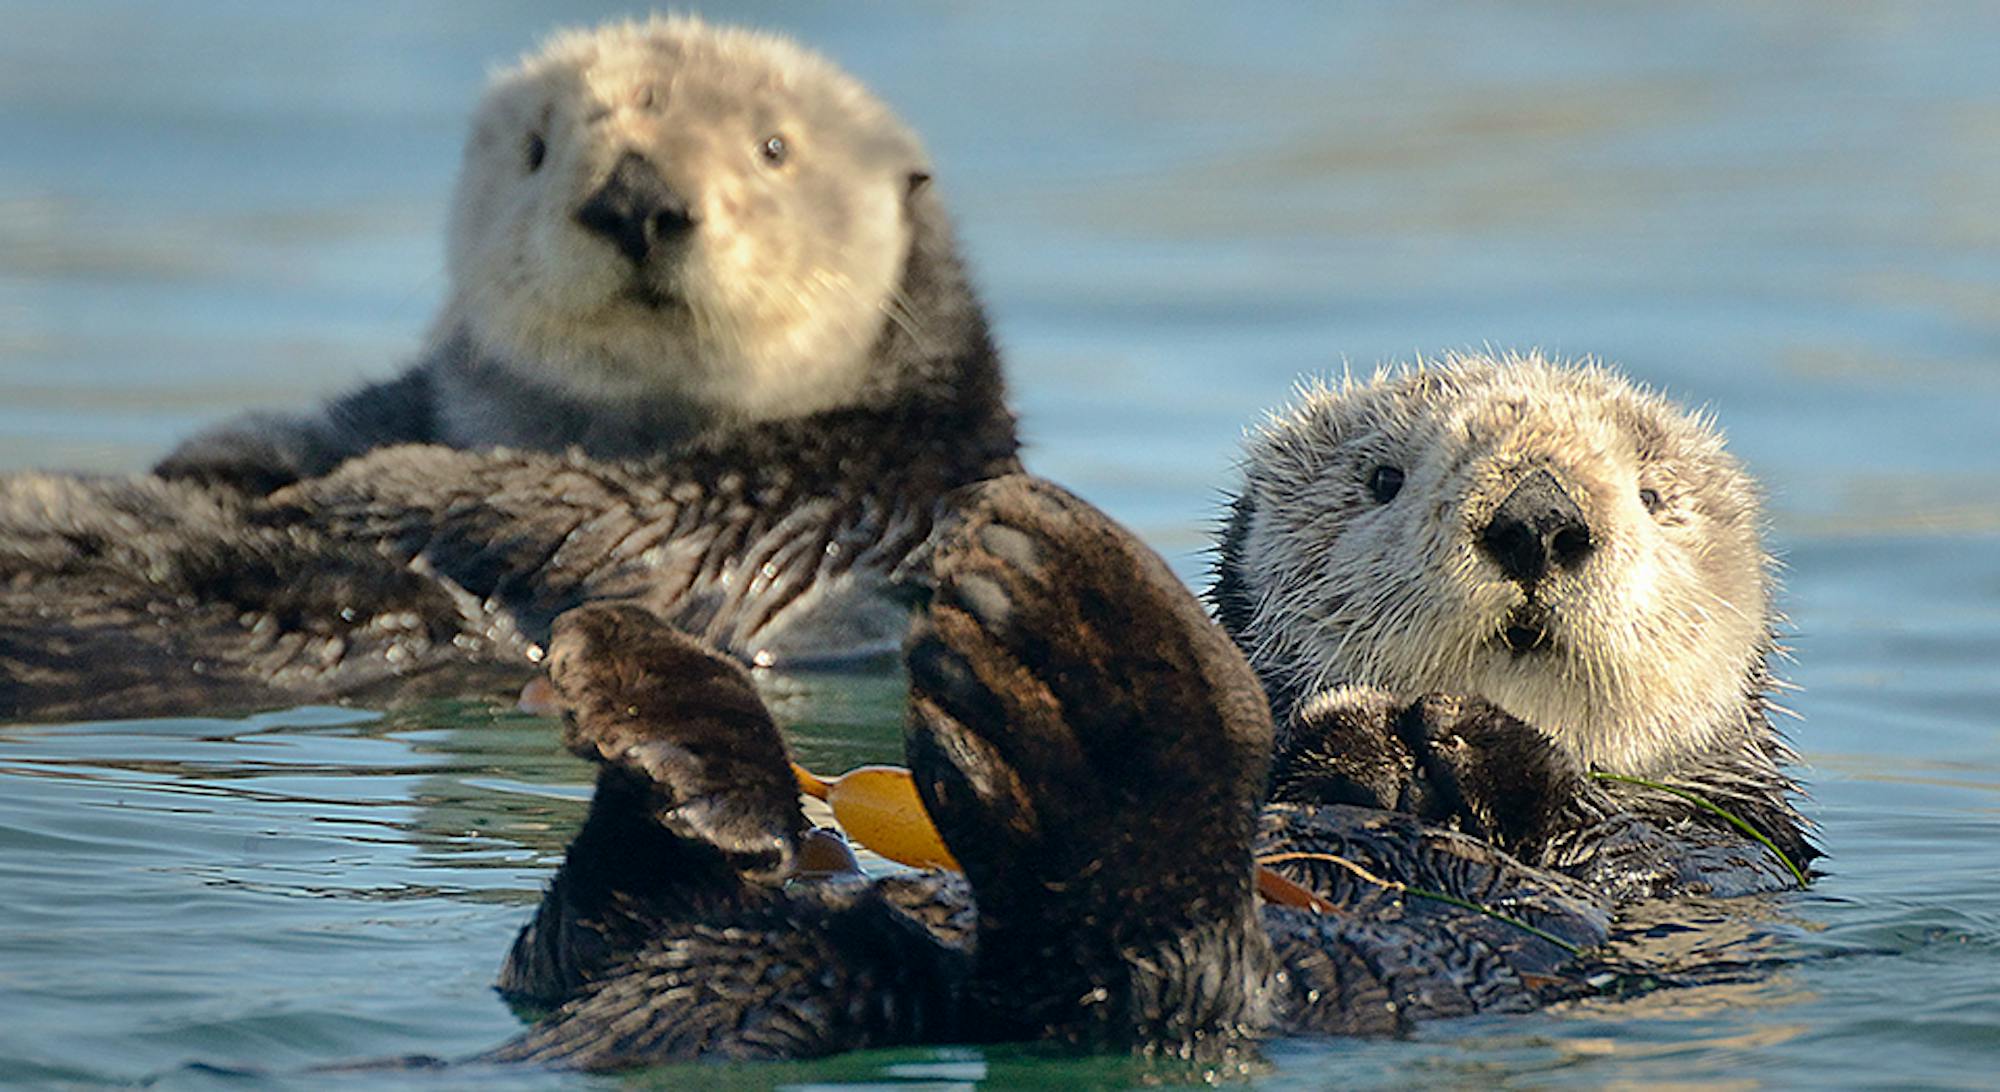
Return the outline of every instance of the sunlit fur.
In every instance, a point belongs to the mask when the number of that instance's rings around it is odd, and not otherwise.
[[[824,59],[783,39],[679,17],[654,19],[562,33],[496,79],[476,112],[460,175],[450,230],[451,295],[433,336],[469,332],[475,355],[588,400],[682,403],[696,415],[752,420],[799,415],[840,405],[855,397],[871,348],[891,314],[911,238],[902,202],[928,164],[918,140],[856,81]],[[610,244],[579,226],[572,213],[631,150],[644,155],[689,205],[698,225],[680,253],[656,256],[637,271]],[[775,167],[761,153],[766,139],[783,138],[790,155]],[[529,146],[538,137],[547,151],[538,168],[530,170]]]
[[[1763,714],[1773,630],[1772,565],[1761,544],[1760,495],[1707,417],[1689,414],[1604,367],[1510,355],[1466,356],[1305,388],[1248,439],[1244,489],[1222,549],[1217,607],[1282,705],[1337,685],[1372,686],[1410,697],[1433,691],[1480,695],[1546,731],[1592,767],[1630,774],[1667,774],[1687,760],[1716,751],[1779,754]],[[1584,511],[1596,548],[1572,571],[1552,571],[1534,595],[1547,610],[1548,647],[1517,654],[1501,636],[1527,593],[1476,546],[1480,531],[1517,481],[1545,467]],[[1383,504],[1366,483],[1385,464],[1407,475],[1400,492]],[[1658,493],[1657,512],[1642,503],[1641,489]]]

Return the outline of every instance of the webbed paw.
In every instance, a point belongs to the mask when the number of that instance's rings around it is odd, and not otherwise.
[[[1277,966],[1257,922],[1249,847],[1272,739],[1267,699],[1241,654],[1160,558],[1099,511],[1047,481],[1007,476],[955,493],[931,538],[929,603],[914,622],[906,652],[911,698],[906,746],[921,796],[972,886],[978,917],[976,969],[970,992],[989,1031],[1010,1037],[1163,1044],[1188,1051],[1222,1049],[1253,1018]]]
[[[265,496],[312,474],[297,444],[286,441],[290,438],[282,431],[225,426],[196,435],[178,446],[154,466],[152,473],[164,479],[190,481],[251,496]]]
[[[1160,559],[1101,513],[1046,481],[1007,477],[974,488],[933,534],[930,603],[914,627],[907,655],[912,682],[912,757],[947,837],[955,830],[977,860],[1004,844],[1059,873],[1064,861],[1098,868],[1107,846],[1128,860],[1169,859],[1225,836],[1226,827],[1247,827],[1247,801],[1263,772],[1270,733],[1260,690],[1234,648]],[[1134,876],[1169,874],[1186,866],[1163,865],[1157,872],[1141,867]],[[976,863],[952,848],[978,881]]]
[[[1272,799],[1283,802],[1349,804],[1403,812],[1471,834],[1514,852],[1537,848],[1558,828],[1568,805],[1585,785],[1582,770],[1541,731],[1481,699],[1434,693],[1405,704],[1379,690],[1349,687],[1324,692],[1300,704],[1290,720],[1272,775]]]
[[[651,820],[673,835],[714,846],[751,878],[777,878],[788,870],[804,827],[796,783],[777,729],[744,668],[632,605],[590,605],[564,613],[553,625],[549,659],[550,680],[564,715],[564,743],[572,752],[624,775],[627,788],[637,788]]]

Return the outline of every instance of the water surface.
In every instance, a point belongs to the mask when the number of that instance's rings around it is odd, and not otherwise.
[[[1796,662],[1786,668],[1830,875],[1770,912],[1794,959],[1761,982],[1431,1026],[1410,1042],[1290,1042],[1270,1051],[1269,1085],[1713,1083],[1984,1086],[2000,1055],[2000,280],[2000,8],[1982,3],[1755,4],[1157,5],[715,4],[707,13],[793,32],[854,69],[925,133],[1009,358],[1034,465],[1132,523],[1194,583],[1241,428],[1300,376],[1486,344],[1601,356],[1715,414],[1770,491]],[[447,2],[383,7],[12,0],[0,47],[0,465],[135,470],[200,424],[244,407],[296,405],[403,366],[439,299],[442,223],[463,120],[489,66],[521,52],[556,19],[543,4]],[[588,796],[584,768],[556,751],[549,724],[477,704],[299,710],[250,718],[0,727],[0,1083],[320,1084],[309,1065],[407,1053],[464,1055],[520,1026],[487,986]],[[703,1075],[721,1083],[1128,1084],[1143,1076],[1117,1060],[1056,1061],[1026,1050],[935,1050]],[[829,768],[896,754],[894,679],[772,679],[802,756]],[[453,1082],[455,1075],[358,1073],[356,1087]],[[481,1074],[498,1087],[578,1086],[582,1077]],[[559,20],[585,23],[622,8],[571,4]]]

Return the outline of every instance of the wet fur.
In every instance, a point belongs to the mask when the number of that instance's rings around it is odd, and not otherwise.
[[[862,373],[849,376],[841,405],[798,416],[715,414],[680,420],[671,400],[623,402],[615,413],[561,380],[543,383],[481,357],[470,335],[444,336],[431,364],[338,401],[321,417],[195,441],[161,469],[172,481],[0,477],[0,632],[17,636],[0,646],[0,715],[39,718],[236,711],[309,700],[423,692],[464,693],[523,671],[556,614],[585,601],[631,599],[747,662],[796,665],[885,655],[900,641],[904,610],[881,596],[886,575],[925,534],[937,499],[959,485],[1019,469],[997,352],[932,187],[897,191],[910,220],[894,320],[879,325]],[[269,572],[271,588],[179,579],[172,567],[128,553],[93,554],[89,529],[105,524],[167,553],[204,558],[210,570]],[[513,425],[475,437],[448,429],[443,418],[476,405],[519,411]],[[354,589],[340,602],[286,599],[284,587],[327,585],[330,570]],[[473,439],[547,450],[452,451]],[[707,40],[697,24],[668,21],[676,34]],[[778,46],[745,37],[745,57]],[[564,450],[574,446],[628,458],[591,458]]]
[[[623,458],[671,450],[707,430],[881,404],[956,379],[955,360],[989,350],[980,314],[954,257],[947,219],[918,139],[862,86],[823,58],[781,38],[674,17],[565,32],[497,78],[475,113],[455,196],[450,235],[450,293],[419,365],[402,376],[342,396],[314,414],[254,414],[196,436],[160,462],[159,473],[262,492],[328,472],[345,459],[387,444],[419,442],[467,448],[498,446]],[[643,154],[689,203],[695,231],[636,265],[575,220],[576,209],[627,153]],[[757,147],[776,134],[793,150],[781,165],[761,161]],[[526,157],[532,140],[543,152],[532,170]]]
[[[397,694],[484,692],[497,679],[522,680],[555,615],[587,601],[633,601],[745,661],[793,664],[894,652],[907,610],[885,593],[888,575],[927,534],[936,500],[954,488],[1017,468],[1011,420],[999,401],[997,365],[988,355],[968,362],[956,381],[883,406],[715,431],[668,458],[617,464],[564,455],[396,447],[355,460],[337,473],[256,500],[187,482],[26,474],[0,478],[0,717],[39,718],[220,712],[345,697],[377,700]]]
[[[364,694],[399,686],[422,667],[451,663],[455,688],[477,688],[496,661],[520,662],[526,646],[502,620],[423,575],[389,563],[366,543],[332,541],[309,528],[265,525],[251,518],[243,498],[184,482],[27,473],[0,478],[0,719],[66,719],[182,713],[225,714],[296,702],[307,695]]]
[[[1552,753],[1516,760],[1563,773],[1549,784],[1571,815],[1530,856],[1629,892],[1756,889],[1793,883],[1781,865],[1708,814],[1655,790],[1587,781],[1590,770],[1646,777],[1701,793],[1759,827],[1801,865],[1818,855],[1792,802],[1797,786],[1781,768],[1794,757],[1767,718],[1776,617],[1757,490],[1710,424],[1594,365],[1565,366],[1534,357],[1464,357],[1306,391],[1248,441],[1244,483],[1221,539],[1211,602],[1264,680],[1283,724],[1280,786],[1312,787],[1308,751],[1357,762],[1350,780],[1395,788],[1342,794],[1396,807],[1396,794],[1424,795],[1409,778],[1427,763],[1394,728],[1405,706],[1428,695],[1466,695],[1532,727]],[[1585,562],[1539,583],[1532,597],[1549,631],[1547,647],[1517,654],[1500,640],[1525,595],[1478,547],[1478,531],[1517,481],[1545,469],[1583,506],[1596,545]],[[1406,482],[1387,503],[1369,495],[1368,479],[1381,465],[1401,469]],[[1589,830],[1613,823],[1619,844],[1648,843],[1604,856]],[[1373,743],[1357,749],[1343,715],[1374,723]],[[1713,869],[1693,868],[1676,847],[1716,856]],[[1657,513],[1642,504],[1641,489],[1658,494]],[[1330,759],[1328,781],[1351,775]]]
[[[509,962],[502,984],[556,1010],[486,1059],[601,1069],[695,1058],[797,1057],[894,1044],[1040,1039],[1234,1067],[1268,1034],[1392,1034],[1425,1017],[1523,1009],[1586,988],[1565,951],[1515,927],[1441,903],[1421,903],[1310,860],[1281,866],[1339,906],[1327,914],[1258,905],[1252,889],[1252,855],[1298,850],[1349,854],[1386,878],[1426,882],[1506,904],[1580,946],[1604,940],[1606,919],[1595,897],[1563,877],[1526,868],[1490,846],[1380,810],[1338,806],[1259,809],[1273,735],[1263,692],[1242,657],[1156,555],[1082,501],[1045,482],[1011,476],[964,490],[905,574],[926,604],[908,639],[912,699],[905,741],[913,774],[965,878],[910,873],[876,881],[781,883],[782,846],[800,826],[778,737],[740,672],[634,610],[587,606],[557,623],[552,676],[569,709],[565,741],[602,768],[589,820]]]

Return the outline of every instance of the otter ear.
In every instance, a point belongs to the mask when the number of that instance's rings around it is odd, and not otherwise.
[[[913,197],[924,190],[928,185],[932,177],[929,172],[922,170],[913,170],[908,175],[906,181],[906,197]]]

